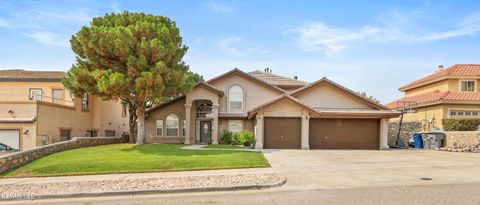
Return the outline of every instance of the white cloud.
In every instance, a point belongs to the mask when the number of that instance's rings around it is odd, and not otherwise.
[[[12,28],[12,25],[5,19],[0,18],[0,28]]]
[[[47,32],[35,31],[37,32],[23,34],[23,35],[31,38],[41,43],[48,45],[64,47],[69,47],[69,42],[68,38],[65,37],[67,36],[57,34],[55,33]]]
[[[23,10],[9,13],[2,18],[0,18],[0,27],[8,29],[19,34],[33,39],[40,43],[53,46],[68,47],[69,43],[68,40],[75,30],[79,29],[81,25],[86,25],[95,15],[87,9],[77,9],[69,10],[65,9],[43,8],[31,8]]]
[[[441,31],[422,31],[409,17],[396,14],[395,18],[389,22],[385,22],[379,26],[368,25],[354,29],[341,28],[329,26],[324,22],[308,22],[300,25],[288,30],[286,33],[294,36],[295,41],[295,45],[308,52],[320,51],[328,55],[333,55],[353,46],[357,44],[373,42],[381,43],[382,42],[389,42],[393,41],[406,43],[413,42],[429,42],[464,36],[473,36],[480,31],[480,13],[475,13],[463,19],[459,22],[455,24],[451,28]]]
[[[207,3],[208,6],[215,12],[224,14],[227,13],[233,13],[234,11],[233,7],[219,2],[217,1],[209,0]]]
[[[242,58],[246,57],[250,54],[255,53],[267,53],[270,51],[262,49],[260,45],[244,43],[243,41],[243,37],[235,36],[234,37],[230,37],[222,39],[215,43],[215,47],[225,53],[232,56]]]
[[[117,13],[121,13],[122,11],[122,9],[120,7],[120,3],[116,1],[111,4],[111,8],[113,11],[113,12]]]

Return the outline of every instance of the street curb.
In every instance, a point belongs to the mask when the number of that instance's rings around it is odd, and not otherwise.
[[[207,187],[193,188],[181,189],[159,190],[148,190],[128,191],[108,192],[86,193],[59,194],[40,195],[36,195],[31,199],[12,198],[10,199],[0,199],[0,201],[12,201],[27,200],[50,199],[68,198],[89,197],[112,196],[124,196],[129,195],[133,196],[138,195],[164,194],[185,193],[205,192],[222,191],[252,190],[258,190],[283,186],[287,181],[286,177],[281,176],[279,181],[270,184],[260,185],[247,185],[241,186],[219,187]]]

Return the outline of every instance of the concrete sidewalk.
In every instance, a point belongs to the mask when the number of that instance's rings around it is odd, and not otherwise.
[[[0,179],[0,193],[5,196],[13,196],[11,197],[2,197],[2,200],[10,200],[21,199],[25,197],[36,199],[72,197],[126,195],[166,193],[231,190],[248,189],[256,189],[273,187],[283,185],[287,179],[278,175],[270,168],[252,168],[248,169],[234,169],[195,171],[144,173],[120,174],[71,176],[55,177],[13,178]]]

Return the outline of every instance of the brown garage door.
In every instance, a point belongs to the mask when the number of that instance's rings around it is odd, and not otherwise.
[[[311,149],[379,149],[379,119],[310,119],[309,132],[309,143]]]
[[[301,146],[301,122],[300,118],[264,118],[264,148],[271,149],[299,149]]]

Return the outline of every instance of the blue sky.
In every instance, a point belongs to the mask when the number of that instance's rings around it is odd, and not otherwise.
[[[431,1],[410,0],[398,1],[371,1],[367,3],[358,1],[319,1],[281,0],[272,1],[260,0],[219,0],[139,1],[34,1],[0,0],[0,69],[20,68],[34,70],[68,70],[74,61],[74,56],[69,46],[68,39],[83,26],[88,24],[92,17],[103,15],[108,12],[135,11],[167,16],[177,22],[189,51],[184,59],[194,71],[201,74],[207,79],[237,67],[246,71],[259,70],[269,67],[277,74],[288,76],[297,76],[303,80],[314,81],[324,76],[356,91],[364,91],[386,103],[402,95],[397,88],[436,70],[439,64],[447,66],[458,63],[480,63],[480,1],[439,0]]]

